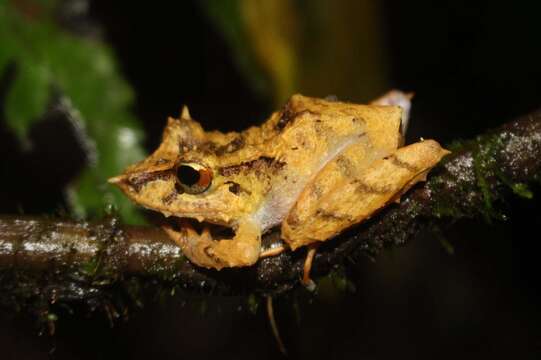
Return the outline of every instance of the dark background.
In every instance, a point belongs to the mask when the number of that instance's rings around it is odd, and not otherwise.
[[[357,291],[345,294],[321,294],[310,301],[304,298],[299,303],[301,318],[297,321],[291,298],[275,300],[278,323],[292,358],[418,358],[537,358],[541,355],[540,302],[537,269],[540,237],[536,230],[541,219],[538,190],[533,201],[514,199],[505,207],[509,221],[489,225],[479,221],[464,221],[444,229],[444,236],[456,249],[450,256],[434,235],[421,236],[405,248],[388,250],[374,263],[367,259],[348,266]],[[416,91],[409,137],[411,141],[422,135],[447,143],[456,138],[469,138],[541,106],[541,28],[538,23],[541,6],[539,2],[443,1],[384,1],[382,15],[386,51],[389,55],[392,87]],[[193,115],[207,126],[224,130],[239,129],[263,119],[272,109],[271,102],[253,91],[233,62],[228,46],[195,1],[126,2],[98,0],[91,2],[90,17],[102,25],[103,35],[116,50],[123,72],[137,93],[135,112],[144,123],[149,151],[157,144],[166,115],[177,114],[182,104],[189,104]],[[56,359],[135,358],[271,358],[279,356],[262,308],[254,315],[247,311],[242,299],[220,298],[208,302],[206,314],[201,314],[197,299],[174,298],[164,304],[148,303],[144,309],[133,313],[130,320],[110,328],[105,316],[74,316],[60,321],[55,338],[37,337],[32,322],[3,313],[0,328],[3,359],[43,358],[54,346]],[[45,150],[28,155],[20,152],[15,141],[2,125],[0,136],[3,160],[13,165],[9,174],[0,180],[1,186],[11,185],[11,194],[2,194],[1,212],[16,213],[22,207],[26,213],[41,213],[62,200],[60,185],[81,168],[76,151],[65,170],[37,179],[34,175],[69,144],[69,135],[54,119],[55,136],[45,129],[34,130],[33,136],[42,141]],[[51,136],[63,145],[50,145]]]

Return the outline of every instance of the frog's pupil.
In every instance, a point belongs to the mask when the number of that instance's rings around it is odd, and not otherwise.
[[[190,186],[197,184],[200,178],[200,176],[199,171],[198,171],[192,167],[187,165],[182,165],[178,167],[177,172],[177,176],[180,182],[185,185]]]

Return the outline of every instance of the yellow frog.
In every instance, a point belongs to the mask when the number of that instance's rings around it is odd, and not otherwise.
[[[187,108],[183,109],[180,119],[169,118],[160,147],[146,159],[127,168],[123,174],[111,179],[127,196],[140,205],[178,219],[177,227],[165,227],[166,231],[179,245],[190,260],[199,266],[217,269],[252,265],[261,257],[276,254],[286,249],[292,250],[331,239],[344,230],[363,221],[388,204],[396,200],[415,183],[424,179],[426,174],[448,151],[432,140],[425,140],[402,147],[409,106],[409,96],[396,90],[368,105],[361,105],[294,95],[280,111],[274,113],[260,127],[252,127],[240,133],[205,132],[200,124],[191,118]],[[263,250],[261,244],[261,235],[276,226],[281,226],[281,237],[285,244],[281,247]],[[314,254],[313,249],[307,258],[304,281],[308,281],[309,268]],[[195,219],[202,223],[199,231],[195,229],[187,219]],[[224,227],[231,229],[229,237],[215,230]]]

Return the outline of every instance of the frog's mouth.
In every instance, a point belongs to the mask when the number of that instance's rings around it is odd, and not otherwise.
[[[168,236],[177,243],[186,257],[193,263],[199,266],[220,270],[225,267],[237,267],[253,265],[262,257],[275,255],[283,251],[284,247],[279,245],[268,253],[264,250],[266,244],[262,240],[258,229],[242,223],[237,229],[227,226],[202,222],[193,219],[181,218],[175,218],[167,221],[169,225],[163,227]],[[268,239],[280,242],[279,238],[271,238],[270,233]]]
[[[167,224],[163,227],[171,229],[177,233],[186,234],[190,234],[193,236],[201,237],[204,233],[208,234],[213,241],[227,240],[231,240],[235,237],[236,233],[233,227],[225,225],[217,224],[205,221],[197,221],[196,219],[171,216],[172,217],[164,218]],[[281,237],[280,224],[269,229],[262,234],[262,249],[267,250],[282,246],[283,244]]]
[[[205,221],[199,221],[192,218],[178,217],[172,216],[167,218],[166,219],[167,227],[178,233],[186,234],[190,234],[193,236],[204,236],[216,241],[223,240],[231,240],[235,235],[234,229],[230,226],[212,223]]]

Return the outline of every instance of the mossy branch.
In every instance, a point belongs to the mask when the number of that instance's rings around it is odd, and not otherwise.
[[[282,292],[299,285],[305,251],[287,252],[278,256],[262,260],[253,267],[218,271],[201,269],[191,264],[182,254],[179,248],[158,228],[126,226],[111,218],[92,223],[69,221],[43,217],[1,216],[0,221],[0,304],[28,308],[50,322],[56,318],[49,312],[51,305],[87,305],[92,309],[105,309],[108,315],[116,317],[127,302],[138,304],[145,289],[152,289],[153,293],[174,292],[236,294],[258,293],[269,294]],[[541,172],[541,110],[470,141],[454,145],[451,153],[431,173],[427,182],[407,193],[399,204],[393,204],[369,221],[354,228],[321,246],[315,258],[313,272],[315,276],[326,274],[336,265],[344,263],[344,259],[364,255],[374,256],[386,246],[405,244],[424,228],[464,218],[482,217],[489,220],[501,218],[498,212],[499,205],[506,197],[515,194],[526,197],[533,196],[527,185],[539,181]],[[278,240],[279,232],[272,232],[263,238],[267,244]]]

